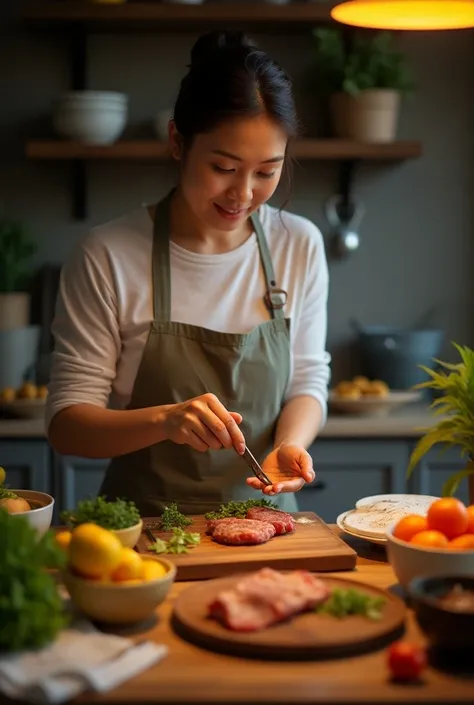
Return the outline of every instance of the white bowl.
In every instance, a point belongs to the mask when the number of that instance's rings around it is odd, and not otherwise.
[[[74,139],[87,144],[104,145],[110,144],[117,140],[123,131],[127,120],[127,107],[116,105],[105,107],[92,104],[88,106],[83,106],[59,108],[54,114],[53,119],[54,126],[58,133],[69,138]]]
[[[10,490],[28,502],[40,505],[29,511],[21,512],[13,514],[12,516],[25,517],[33,528],[36,529],[39,538],[47,532],[51,525],[55,500],[53,497],[45,493],[31,490],[17,489]]]
[[[25,419],[40,419],[45,417],[46,399],[31,399],[24,398],[20,399],[17,399],[5,405],[7,409],[17,417]]]
[[[420,577],[428,577],[454,575],[474,576],[474,550],[455,550],[417,546],[401,540],[393,536],[394,525],[387,532],[387,541],[386,548],[389,561],[400,584],[406,588],[412,579]]]
[[[137,543],[141,533],[143,526],[143,521],[141,520],[137,524],[127,528],[112,531],[115,533],[121,542],[124,547],[134,548]]]
[[[129,94],[111,91],[98,91],[87,90],[83,91],[71,91],[62,93],[59,97],[58,103],[63,105],[95,103],[102,103],[124,105],[128,103],[128,95]]]
[[[420,392],[416,391],[395,390],[390,392],[385,397],[369,396],[362,396],[356,399],[347,398],[332,390],[328,394],[328,399],[331,410],[339,413],[348,414],[374,416],[384,416],[389,414],[394,410],[402,406],[419,401],[421,397]]]
[[[166,567],[167,571],[164,576],[153,580],[130,583],[120,583],[104,582],[97,580],[90,580],[76,576],[67,569],[63,571],[62,576],[64,583],[75,606],[91,619],[110,624],[130,624],[139,622],[151,616],[158,605],[164,601],[174,581],[176,574],[176,566],[169,561],[163,558],[143,556],[143,560],[152,561],[158,561]]]

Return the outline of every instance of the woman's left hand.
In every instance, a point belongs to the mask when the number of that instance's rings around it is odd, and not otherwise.
[[[281,444],[268,455],[262,464],[262,468],[273,484],[268,486],[264,484],[254,476],[246,479],[247,484],[267,495],[274,495],[283,492],[295,492],[301,489],[306,482],[312,482],[315,477],[311,455],[303,448],[295,445]]]

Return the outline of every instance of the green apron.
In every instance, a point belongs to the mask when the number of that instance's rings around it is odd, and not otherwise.
[[[275,287],[273,268],[264,232],[257,215],[252,215],[267,287],[266,301],[272,317],[246,334],[225,333],[171,320],[170,223],[170,207],[172,192],[157,206],[155,213],[152,264],[153,302],[153,317],[128,408],[133,409],[178,403],[209,392],[214,393],[227,409],[242,414],[243,420],[241,427],[249,447],[260,463],[272,449],[275,426],[281,410],[290,372],[290,350],[289,321],[285,319],[281,300]],[[135,502],[142,516],[157,516],[169,502],[177,502],[180,511],[186,514],[199,514],[214,510],[222,503],[266,497],[244,483],[252,473],[242,458],[232,449],[197,451],[189,446],[164,441],[138,451],[114,458],[109,465],[100,492],[110,500],[122,497]],[[280,507],[288,511],[298,511],[294,494],[285,493],[271,498]]]

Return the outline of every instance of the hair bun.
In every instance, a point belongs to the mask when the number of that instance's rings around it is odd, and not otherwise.
[[[229,31],[214,30],[199,37],[192,48],[191,55],[191,68],[200,65],[214,61],[220,61],[222,53],[228,51],[241,51],[245,49],[256,49],[255,45],[242,31]]]

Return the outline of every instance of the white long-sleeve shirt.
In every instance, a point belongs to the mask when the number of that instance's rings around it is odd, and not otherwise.
[[[62,409],[77,404],[87,403],[102,407],[125,408],[129,402],[153,315],[151,270],[153,227],[147,208],[142,207],[120,218],[94,228],[79,243],[68,262],[63,267],[53,329],[55,344],[47,404],[46,425]],[[291,377],[285,400],[300,395],[311,395],[321,403],[325,423],[330,356],[326,351],[328,272],[322,236],[314,224],[302,217],[266,205],[260,208],[260,217],[272,257],[277,285],[288,293],[284,316],[291,318]],[[220,254],[202,254],[189,251],[170,242],[171,282],[171,320],[231,333],[246,333],[271,316],[262,301],[266,288],[255,232],[241,245],[232,251]],[[157,366],[156,374],[167,374]]]

